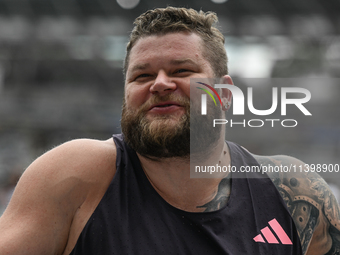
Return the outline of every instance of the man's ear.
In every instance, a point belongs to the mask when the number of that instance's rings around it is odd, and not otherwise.
[[[225,88],[222,88],[222,92],[221,99],[223,105],[222,110],[226,111],[230,108],[232,100],[232,95],[231,91]],[[221,84],[223,84],[234,85],[232,79],[229,75],[224,75],[221,79]]]

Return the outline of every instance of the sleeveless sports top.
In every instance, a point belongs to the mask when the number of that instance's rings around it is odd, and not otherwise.
[[[185,255],[189,254],[200,255],[222,254],[237,255],[251,254],[256,255],[302,255],[300,241],[294,223],[282,198],[269,178],[232,178],[230,199],[225,207],[213,212],[186,212],[171,206],[157,193],[148,180],[142,169],[136,153],[124,141],[121,135],[115,135],[114,140],[117,147],[117,171],[105,194],[84,228],[73,250],[70,255],[109,255],[113,254],[126,255],[138,255],[142,254],[153,255],[170,255],[174,254]],[[231,158],[231,164],[238,168],[243,165],[258,165],[257,161],[246,151],[236,144],[228,142]]]

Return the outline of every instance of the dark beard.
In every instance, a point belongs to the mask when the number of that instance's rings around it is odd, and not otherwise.
[[[171,94],[161,98],[155,96],[151,103],[145,103],[138,110],[134,111],[128,109],[124,100],[123,104],[121,126],[124,138],[128,145],[138,153],[143,156],[154,160],[158,160],[162,158],[167,158],[178,157],[190,159],[193,154],[199,157],[202,155],[207,156],[220,137],[221,125],[213,129],[212,127],[214,118],[221,118],[221,112],[215,105],[208,105],[208,109],[213,109],[213,113],[208,115],[202,116],[196,106],[190,110],[190,100],[187,98],[176,98]],[[185,112],[175,124],[170,125],[172,116],[160,116],[150,121],[145,117],[150,105],[168,100],[177,102],[184,107]],[[192,129],[190,131],[190,125],[192,125]]]
[[[149,103],[143,105],[137,111],[133,111],[127,108],[124,100],[123,104],[121,125],[123,134],[125,140],[129,146],[141,155],[155,160],[161,158],[180,157],[184,158],[189,156],[190,152],[190,104],[189,99],[177,98],[176,99],[170,94],[162,98],[156,97]],[[168,100],[177,102],[183,106],[185,110],[185,114],[181,116],[177,123],[173,124],[172,116],[164,116],[154,117],[152,121],[148,120],[146,116],[147,111],[150,105]]]

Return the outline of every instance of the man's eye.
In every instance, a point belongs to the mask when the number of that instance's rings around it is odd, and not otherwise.
[[[189,72],[189,70],[185,69],[180,69],[175,72],[176,73],[180,73]]]
[[[150,75],[148,74],[141,74],[137,76],[136,79],[141,78],[150,77]]]

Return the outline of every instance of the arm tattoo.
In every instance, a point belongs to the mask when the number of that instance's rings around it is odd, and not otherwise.
[[[340,253],[340,212],[338,203],[327,184],[318,174],[309,172],[307,173],[267,173],[280,193],[290,212],[294,221],[300,237],[303,253],[306,254],[309,248],[318,254],[335,255]],[[293,157],[281,156],[266,157],[253,155],[258,160],[259,164],[275,166],[280,165],[288,165],[292,164],[299,165],[304,164]]]
[[[225,206],[227,203],[229,199],[230,195],[230,178],[229,177],[222,179],[222,180],[219,184],[217,192],[214,198],[209,202],[201,206],[197,206],[197,208],[205,208],[204,212],[216,211],[217,210]]]

